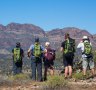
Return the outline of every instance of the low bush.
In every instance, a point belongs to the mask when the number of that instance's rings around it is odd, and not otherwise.
[[[56,88],[65,86],[67,83],[67,82],[64,78],[64,76],[60,76],[56,75],[58,76],[50,76],[48,77],[48,81],[46,82],[45,83],[48,88]]]
[[[30,79],[29,75],[25,74],[16,74],[18,75],[11,76],[10,75],[8,79],[11,80],[26,80]]]

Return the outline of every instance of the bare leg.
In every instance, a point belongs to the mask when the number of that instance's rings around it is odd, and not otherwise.
[[[86,75],[86,69],[83,68],[83,75]]]
[[[55,75],[54,74],[54,67],[52,66],[50,66],[49,71],[51,76]]]
[[[68,66],[69,70],[69,77],[72,77],[72,66]]]
[[[52,69],[50,69],[50,75],[53,76],[54,74],[54,70]]]
[[[65,67],[65,79],[68,75],[68,67]]]
[[[94,67],[93,69],[91,69],[92,74],[94,77],[95,72]]]

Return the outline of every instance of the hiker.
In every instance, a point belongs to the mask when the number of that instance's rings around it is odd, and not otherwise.
[[[44,81],[48,80],[47,79],[47,72],[49,71],[51,76],[55,75],[54,74],[54,66],[53,68],[55,57],[55,50],[51,48],[50,43],[48,42],[45,43],[44,57]]]
[[[13,49],[12,50],[13,56],[12,54],[13,60],[13,74],[15,75],[21,73],[22,73],[22,64],[23,64],[22,60],[24,56],[24,52],[22,48],[21,47],[20,42],[17,42],[16,45],[17,46]]]
[[[31,45],[28,51],[28,57],[32,56],[31,57],[31,61],[32,75],[32,80],[37,81],[35,80],[40,81],[42,81],[42,54],[44,50],[44,49],[40,44],[38,36],[37,38],[36,36],[34,45]],[[36,69],[37,71],[37,80],[36,77]]]
[[[63,62],[65,69],[64,68],[65,75],[65,79],[73,77],[72,76],[72,72],[73,62],[75,49],[75,40],[71,38],[70,37],[68,33],[66,33],[65,36],[65,40],[66,41],[62,42],[60,51],[63,52]]]
[[[78,44],[77,48],[80,48],[82,52],[82,62],[83,74],[86,79],[86,73],[88,65],[89,66],[92,72],[92,76],[94,76],[94,63],[92,51],[92,45],[89,38],[87,37],[89,36],[83,36],[82,41]]]

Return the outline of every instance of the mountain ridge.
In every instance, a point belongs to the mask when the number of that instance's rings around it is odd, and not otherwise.
[[[15,48],[15,44],[17,41],[21,42],[21,44],[25,51],[29,48],[30,45],[34,43],[34,39],[36,36],[40,38],[40,41],[43,46],[45,42],[48,41],[50,42],[52,47],[58,49],[60,48],[61,44],[61,43],[64,39],[64,37],[65,33],[69,33],[72,38],[76,39],[76,43],[80,43],[79,42],[82,38],[85,35],[89,36],[90,39],[92,43],[94,48],[96,48],[96,34],[93,35],[88,32],[87,30],[83,30],[75,27],[67,27],[60,29],[59,28],[53,29],[50,31],[43,30],[41,27],[31,24],[23,24],[15,23],[11,23],[5,26],[1,24],[0,25],[0,50],[5,49],[2,51],[4,51],[8,50],[6,51],[11,52],[11,50],[14,46]]]

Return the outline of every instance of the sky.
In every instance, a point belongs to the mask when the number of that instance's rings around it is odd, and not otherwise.
[[[33,24],[42,28],[46,31],[53,30],[51,29],[59,28],[61,29],[67,27],[74,27],[86,30],[90,32],[92,34],[96,34],[96,4],[96,0],[0,0],[0,24],[6,25],[12,22],[24,24],[25,23]]]

